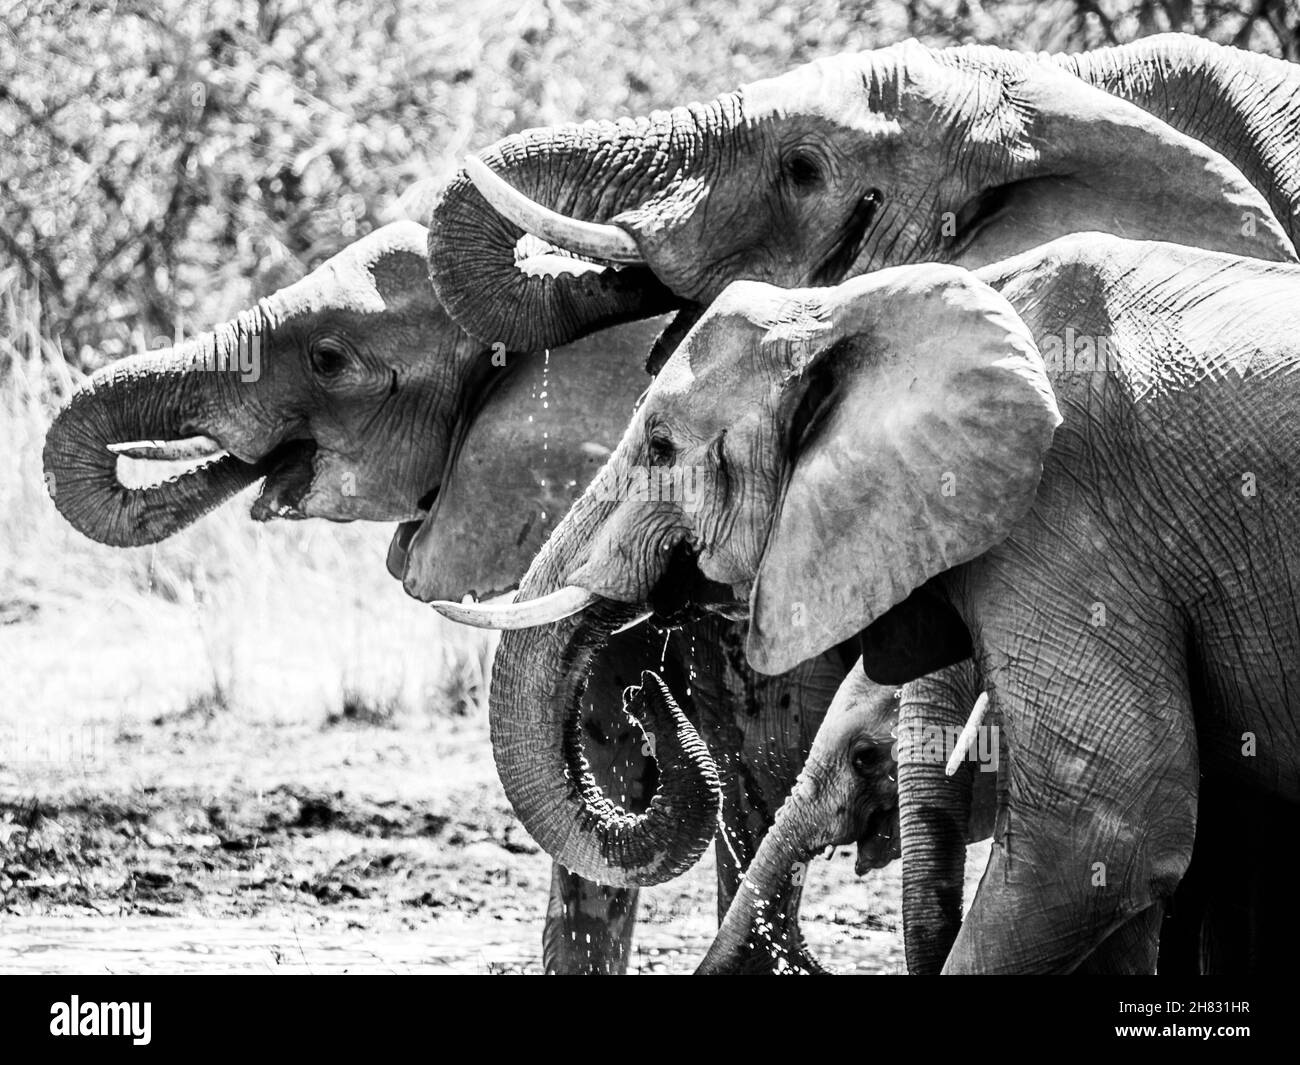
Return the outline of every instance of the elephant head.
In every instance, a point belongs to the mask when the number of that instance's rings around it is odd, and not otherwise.
[[[380,228],[226,325],[160,353],[139,355],[111,364],[78,389],[47,435],[44,466],[55,504],[73,525],[92,539],[120,547],[146,544],[170,536],[260,477],[266,480],[251,512],[257,520],[312,517],[402,522],[389,553],[389,570],[421,599],[512,588],[554,522],[604,461],[646,379],[640,364],[663,322],[631,322],[605,335],[546,355],[494,349],[463,332],[442,309],[428,281],[425,227],[404,221]],[[211,461],[154,487],[130,488],[120,482],[116,469],[121,455],[156,460],[206,457]]]
[[[977,556],[1004,539],[1031,504],[1059,415],[1043,364],[1026,327],[1003,297],[961,268],[931,264],[878,272],[831,289],[785,291],[757,282],[736,282],[706,313],[659,373],[613,456],[535,559],[509,611],[441,603],[440,609],[458,620],[526,630],[505,633],[498,652],[491,703],[493,738],[504,787],[529,832],[563,864],[596,880],[635,881],[695,848],[680,830],[654,840],[657,858],[642,853],[633,865],[605,844],[621,816],[574,788],[573,721],[587,659],[612,630],[649,610],[676,617],[702,606],[750,617],[746,657],[759,672],[777,674],[858,634],[878,655],[898,642],[899,607],[936,575]],[[935,649],[922,673],[968,656],[970,645],[944,647],[915,632],[908,639]],[[672,801],[692,809],[706,797],[684,776]]]
[[[178,531],[260,477],[266,480],[251,513],[256,517],[404,520],[419,517],[435,491],[459,412],[484,376],[483,345],[464,334],[444,313],[428,283],[425,227],[405,221],[384,227],[355,243],[296,283],[263,299],[233,321],[162,352],[137,355],[108,365],[77,390],[49,429],[44,456],[47,480],[59,511],[84,534],[107,545],[132,546],[154,542]],[[205,454],[213,461],[153,487],[127,488],[117,478],[119,453],[150,460]]]
[[[630,313],[664,310],[675,300],[704,307],[733,280],[754,279],[785,287],[830,285],[871,270],[925,260],[980,266],[1076,231],[1102,231],[1139,239],[1157,239],[1268,259],[1294,261],[1295,250],[1264,197],[1233,164],[1239,155],[1281,204],[1294,180],[1266,168],[1286,161],[1260,154],[1276,137],[1280,103],[1218,83],[1220,119],[1169,102],[1160,117],[1091,85],[1050,60],[989,49],[934,50],[911,43],[822,60],[710,101],[632,119],[523,131],[482,150],[446,189],[430,220],[430,256],[437,291],[451,314],[477,336],[525,349],[559,343]],[[598,263],[556,277],[520,270],[518,241],[526,231]],[[1111,60],[1131,77],[1109,77],[1101,67],[1086,70],[1101,83],[1140,97],[1155,110],[1160,91],[1141,94],[1142,73],[1161,68],[1145,52]],[[1225,153],[1177,131],[1185,120]]]

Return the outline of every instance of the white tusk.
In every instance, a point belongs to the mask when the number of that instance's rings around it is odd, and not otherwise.
[[[539,598],[522,602],[477,604],[446,601],[434,601],[429,604],[445,617],[459,623],[479,628],[509,630],[529,628],[562,620],[582,610],[598,597],[580,586],[567,586]]]
[[[986,692],[981,692],[975,703],[969,718],[960,734],[946,767],[946,776],[953,776],[974,742],[977,730],[986,712],[989,700]]]
[[[498,213],[525,231],[561,249],[587,257],[613,263],[644,264],[644,259],[631,236],[616,226],[577,220],[543,207],[514,188],[480,159],[471,155],[465,161],[466,172],[477,189]]]
[[[151,440],[132,441],[108,445],[108,449],[116,454],[133,459],[156,461],[184,461],[214,456],[224,449],[218,442],[206,436],[196,436],[173,441]]]
[[[631,629],[641,624],[653,616],[653,611],[648,610],[639,614],[621,626],[617,628],[610,634],[611,636],[618,635]]]
[[[519,259],[515,265],[520,271],[531,276],[545,276],[554,277],[571,275],[575,276],[599,271],[603,268],[597,264],[578,258],[553,254],[538,254]]]

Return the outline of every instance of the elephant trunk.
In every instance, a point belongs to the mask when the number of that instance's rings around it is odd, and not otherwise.
[[[527,831],[561,865],[586,879],[617,887],[653,885],[677,876],[695,863],[714,837],[720,802],[720,778],[705,746],[658,675],[645,671],[640,686],[627,689],[624,709],[640,722],[659,771],[659,786],[644,815],[630,815],[604,795],[582,753],[581,701],[590,664],[614,632],[640,615],[638,607],[599,598],[583,610],[556,623],[505,632],[497,651],[490,702],[490,734],[497,766],[506,795]],[[581,499],[522,583],[517,600],[526,601],[559,587],[585,530],[593,529],[592,512],[602,506]]]
[[[740,884],[710,948],[695,973],[699,975],[738,974],[754,968],[766,972],[820,974],[826,972],[802,942],[788,943],[782,938],[789,926],[782,912],[783,889],[794,866],[796,886],[802,883],[801,867],[822,847],[828,845],[827,825],[835,823],[824,803],[818,800],[817,767],[810,761],[762,842]]]
[[[242,320],[217,332],[192,339],[167,352],[133,356],[101,369],[77,390],[48,430],[43,457],[46,484],[58,510],[73,526],[92,539],[113,546],[137,546],[165,539],[265,474],[264,463],[248,463],[228,455],[155,486],[131,489],[118,480],[116,445],[145,440],[173,441],[205,434],[205,413],[222,407],[221,391],[229,386],[239,362],[235,349],[256,325]],[[154,454],[169,458],[180,451],[156,447]]]
[[[1094,86],[1130,102],[1223,155],[1236,166],[1266,199],[1294,245],[1300,248],[1300,169],[1294,165],[1294,146],[1300,138],[1300,72],[1294,64],[1185,35],[1160,35],[1127,45],[1053,57],[1065,69]]]
[[[950,778],[946,773],[945,758],[935,758],[933,736],[956,737],[966,722],[966,711],[979,695],[973,669],[968,663],[914,681],[906,687],[900,710],[898,756],[898,782],[903,865],[903,915],[905,954],[909,973],[916,975],[939,974],[960,929],[966,848],[971,818],[973,781],[971,764],[965,761]]]
[[[429,221],[429,262],[431,278],[441,302],[460,326],[487,343],[503,343],[510,350],[534,350],[561,345],[601,328],[670,311],[681,302],[643,264],[597,268],[573,259],[574,271],[527,271],[516,250],[526,227],[551,244],[606,261],[630,261],[635,245],[630,235],[603,224],[642,205],[678,173],[700,137],[695,108],[680,108],[651,117],[529,130],[501,140],[474,159],[442,192]],[[499,194],[523,205],[512,219],[499,212]],[[583,230],[607,232],[585,240]],[[544,215],[554,228],[539,224]]]

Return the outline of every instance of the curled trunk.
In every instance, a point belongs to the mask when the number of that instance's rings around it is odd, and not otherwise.
[[[714,837],[720,802],[719,776],[706,748],[658,675],[643,672],[640,685],[625,692],[625,709],[641,723],[659,772],[659,786],[644,815],[631,815],[606,798],[582,754],[581,700],[591,662],[615,631],[642,614],[638,606],[599,599],[583,611],[554,624],[504,633],[496,656],[490,703],[491,742],[505,793],[527,831],[561,865],[586,879],[617,887],[647,886],[674,878],[695,863]],[[517,598],[523,601],[555,589],[571,567],[574,547],[591,527],[592,512],[608,505],[579,502],[539,560],[546,562],[526,576]]]
[[[117,477],[118,455],[110,446],[143,440],[172,441],[202,434],[201,418],[229,375],[219,368],[230,363],[226,347],[238,338],[212,334],[189,341],[166,353],[135,355],[104,368],[78,389],[52,424],[46,438],[43,460],[47,487],[58,510],[76,528],[91,539],[113,546],[139,546],[167,538],[264,475],[263,463],[246,463],[228,454],[153,487],[127,488]]]
[[[429,267],[440,300],[458,324],[487,343],[504,343],[508,349],[522,351],[554,347],[615,323],[658,315],[680,304],[647,266],[608,266],[604,269],[531,273],[519,268],[517,246],[525,230],[492,207],[467,172],[462,170],[442,193],[429,219]],[[694,110],[682,108],[644,118],[530,130],[506,138],[481,154],[480,161],[511,188],[550,211],[578,221],[608,223],[621,213],[640,207],[663,182],[674,175],[699,137]]]

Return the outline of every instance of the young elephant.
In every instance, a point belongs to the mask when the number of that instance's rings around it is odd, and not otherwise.
[[[901,766],[895,756],[907,729],[900,729],[900,689],[872,683],[859,660],[840,686],[822,724],[801,774],[745,875],[719,931],[697,974],[722,974],[742,971],[754,954],[765,954],[785,972],[820,972],[821,967],[800,944],[783,942],[783,924],[775,918],[772,903],[776,890],[794,868],[797,877],[817,853],[829,847],[857,843],[859,875],[885,866],[900,856],[898,782]],[[996,810],[995,772],[978,773],[964,760],[955,780],[968,796],[964,807],[969,823],[951,826],[963,844],[988,837]],[[928,756],[925,736],[909,736],[906,745],[917,759]],[[958,869],[957,900],[959,907],[962,888]],[[912,944],[907,942],[909,969]]]
[[[543,355],[512,352],[473,338],[448,319],[428,282],[425,227],[404,221],[377,230],[228,324],[166,352],[134,356],[102,369],[78,390],[50,428],[45,449],[46,480],[58,509],[86,536],[114,546],[140,545],[171,535],[249,484],[265,479],[251,512],[256,520],[309,517],[401,522],[389,553],[389,569],[417,598],[493,594],[513,587],[549,531],[606,459],[647,380],[642,365],[663,322],[633,322]],[[743,630],[711,619],[672,639],[644,627],[625,634],[603,654],[584,702],[583,745],[605,787],[636,810],[654,793],[654,762],[640,754],[641,738],[622,713],[622,692],[649,664],[696,694],[686,709],[709,741],[721,768],[729,846],[719,842],[719,909],[725,910],[744,862],[752,855],[795,775],[845,665],[836,653],[804,665],[785,678],[757,678],[742,661]],[[557,867],[544,938],[544,963],[551,972],[622,972],[628,961],[637,893],[587,883]],[[153,488],[126,489],[117,479],[117,457],[123,453],[146,459],[208,454],[212,463]],[[793,923],[798,892],[790,886],[788,908]],[[787,712],[792,700],[805,711],[797,722]]]
[[[820,973],[824,969],[802,943],[785,942],[783,923],[772,906],[778,887],[794,869],[798,878],[815,855],[828,847],[858,844],[857,873],[886,865],[898,854],[896,767],[892,752],[897,721],[897,690],[873,684],[857,664],[842,683],[817,734],[803,770],[745,874],[698,974],[725,974],[745,971],[755,955],[764,955],[786,972]]]
[[[1082,233],[973,273],[935,264],[878,272],[831,289],[787,291],[748,281],[729,287],[665,364],[610,462],[550,538],[520,587],[536,627],[503,636],[490,706],[503,785],[529,831],[563,863],[588,875],[634,885],[646,874],[604,846],[622,832],[616,810],[600,808],[566,742],[575,708],[568,665],[670,587],[729,611],[748,604],[747,659],[759,672],[777,673],[857,634],[869,677],[899,683],[972,656],[1013,758],[990,865],[944,968],[948,971],[1153,971],[1162,912],[1191,860],[1200,774],[1235,777],[1264,796],[1295,803],[1300,772],[1300,633],[1286,575],[1298,569],[1294,421],[1300,362],[1289,305],[1300,284],[1300,268],[1182,247]],[[695,469],[705,488],[692,502],[618,494],[637,469],[660,479]],[[661,789],[691,786],[664,773]],[[900,649],[928,646],[926,663]]]

